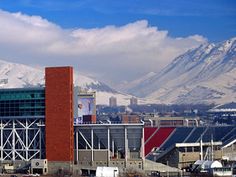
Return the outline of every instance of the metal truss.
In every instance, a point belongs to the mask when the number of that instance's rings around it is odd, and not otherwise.
[[[34,158],[40,158],[40,159],[45,157],[45,139],[44,122],[44,118],[6,118],[0,118],[0,162],[8,160],[13,161],[18,160],[29,161]]]

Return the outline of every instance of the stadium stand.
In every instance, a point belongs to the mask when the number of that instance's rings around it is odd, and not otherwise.
[[[145,127],[144,132],[144,134],[145,144],[146,142],[154,133],[158,128],[156,127]]]
[[[214,132],[214,136],[213,137],[214,141],[222,141],[222,139],[226,134],[227,136],[227,133],[232,131],[234,127],[235,126],[230,126],[218,127],[219,126],[215,127]]]
[[[165,140],[169,137],[174,130],[176,128],[170,127],[162,127],[158,129],[154,135],[152,135],[151,139],[149,139],[146,143],[146,141],[145,139],[146,144],[145,145],[145,156],[149,154],[152,150],[152,149],[156,147],[160,147]]]
[[[100,143],[100,148],[103,149],[107,149],[107,131],[104,129],[96,129],[98,130],[94,130],[94,147],[97,148],[98,148],[98,144]]]
[[[234,135],[230,138],[223,142],[223,146],[224,146],[233,141],[236,139],[236,134]]]
[[[233,137],[235,137],[236,135],[236,127],[233,127],[233,129],[230,129],[232,130],[228,132],[221,140],[223,143],[227,141]]]
[[[79,134],[79,141],[80,139],[79,144],[79,148],[81,149],[85,149],[86,147],[86,143],[83,137]],[[88,132],[85,130],[80,131],[84,134],[83,135],[87,140],[90,145],[91,143],[91,136],[90,132]]]
[[[166,150],[171,147],[177,143],[192,143],[199,142],[202,135],[203,142],[211,141],[211,137],[215,141],[220,141],[224,144],[233,140],[236,138],[236,127],[234,126],[212,126],[210,127],[160,127],[159,129],[156,127],[145,127],[144,132],[145,130],[145,156],[147,156],[153,149],[154,148],[158,148],[158,150],[156,150],[161,152]]]
[[[193,129],[193,127],[177,127],[173,133],[164,143],[160,148],[161,150],[165,150],[172,146],[176,143],[182,143]]]
[[[206,128],[202,135],[202,141],[205,142],[210,142],[213,137],[214,130],[213,132],[214,127],[206,127]],[[199,137],[197,141],[200,141],[201,137]]]
[[[181,152],[187,150],[187,148],[179,148],[177,151],[174,151],[176,143],[190,143],[195,143],[200,141],[201,137],[205,143],[211,141],[211,138],[213,138],[214,142],[222,142],[222,146],[227,145],[232,142],[235,142],[236,138],[236,127],[227,125],[221,125],[219,126],[197,127],[173,127],[169,128],[165,127],[161,127],[156,131],[152,126],[152,129],[147,130],[150,136],[144,136],[147,138],[145,142],[145,155],[147,159],[159,162],[164,163],[170,162],[171,156],[177,152]],[[180,161],[184,158],[186,161],[186,157],[181,157],[178,162],[177,166],[181,166],[185,165]],[[196,152],[201,148],[197,148],[193,150]],[[178,160],[179,155],[175,156]],[[155,132],[152,134],[153,130]],[[183,147],[186,145],[183,144]]]
[[[124,134],[124,129],[112,129],[110,130],[111,134],[111,139],[112,139],[116,142],[115,145],[117,148],[118,149],[120,149],[125,146],[125,141],[124,136],[120,136]]]
[[[206,128],[207,127],[195,127],[188,138],[185,140],[186,143],[197,142],[197,141],[199,138],[203,133]]]
[[[128,136],[127,134],[128,138],[128,146],[130,149],[134,149],[138,147],[141,147],[141,141],[139,141],[139,140],[142,135],[142,133],[141,129],[128,129],[130,130],[126,130],[128,131]]]

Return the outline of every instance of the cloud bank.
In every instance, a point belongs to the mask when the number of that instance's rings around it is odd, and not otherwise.
[[[149,26],[147,20],[137,21],[120,27],[114,26],[107,26],[102,28],[84,29],[80,28],[70,29],[64,29],[57,25],[39,16],[31,16],[20,13],[11,13],[0,10],[0,58],[20,63],[45,66],[64,65],[73,65],[79,71],[96,77],[101,80],[116,84],[120,82],[135,79],[146,73],[153,71],[157,72],[167,64],[175,57],[191,48],[195,47],[207,41],[204,37],[197,35],[179,38],[174,38],[168,35],[168,31],[160,30],[154,26]]]

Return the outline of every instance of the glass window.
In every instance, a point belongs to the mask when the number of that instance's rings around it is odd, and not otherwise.
[[[0,90],[0,116],[32,116],[45,115],[45,90],[43,89],[36,88],[35,90],[29,89],[30,90],[25,89],[21,89],[17,90],[18,89],[8,90]]]

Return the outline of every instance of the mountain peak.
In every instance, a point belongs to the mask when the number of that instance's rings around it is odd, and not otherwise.
[[[236,37],[232,38],[228,40],[226,40],[220,43],[218,43],[218,50],[221,51],[226,52],[230,51],[231,48],[235,48],[236,42]]]
[[[132,93],[137,96],[141,96],[147,98],[153,98],[159,100],[164,103],[224,103],[236,99],[236,49],[236,37],[219,43],[206,43],[194,49],[192,49],[181,55],[176,58],[160,72],[153,76],[145,80],[134,87],[129,88],[128,93]]]

